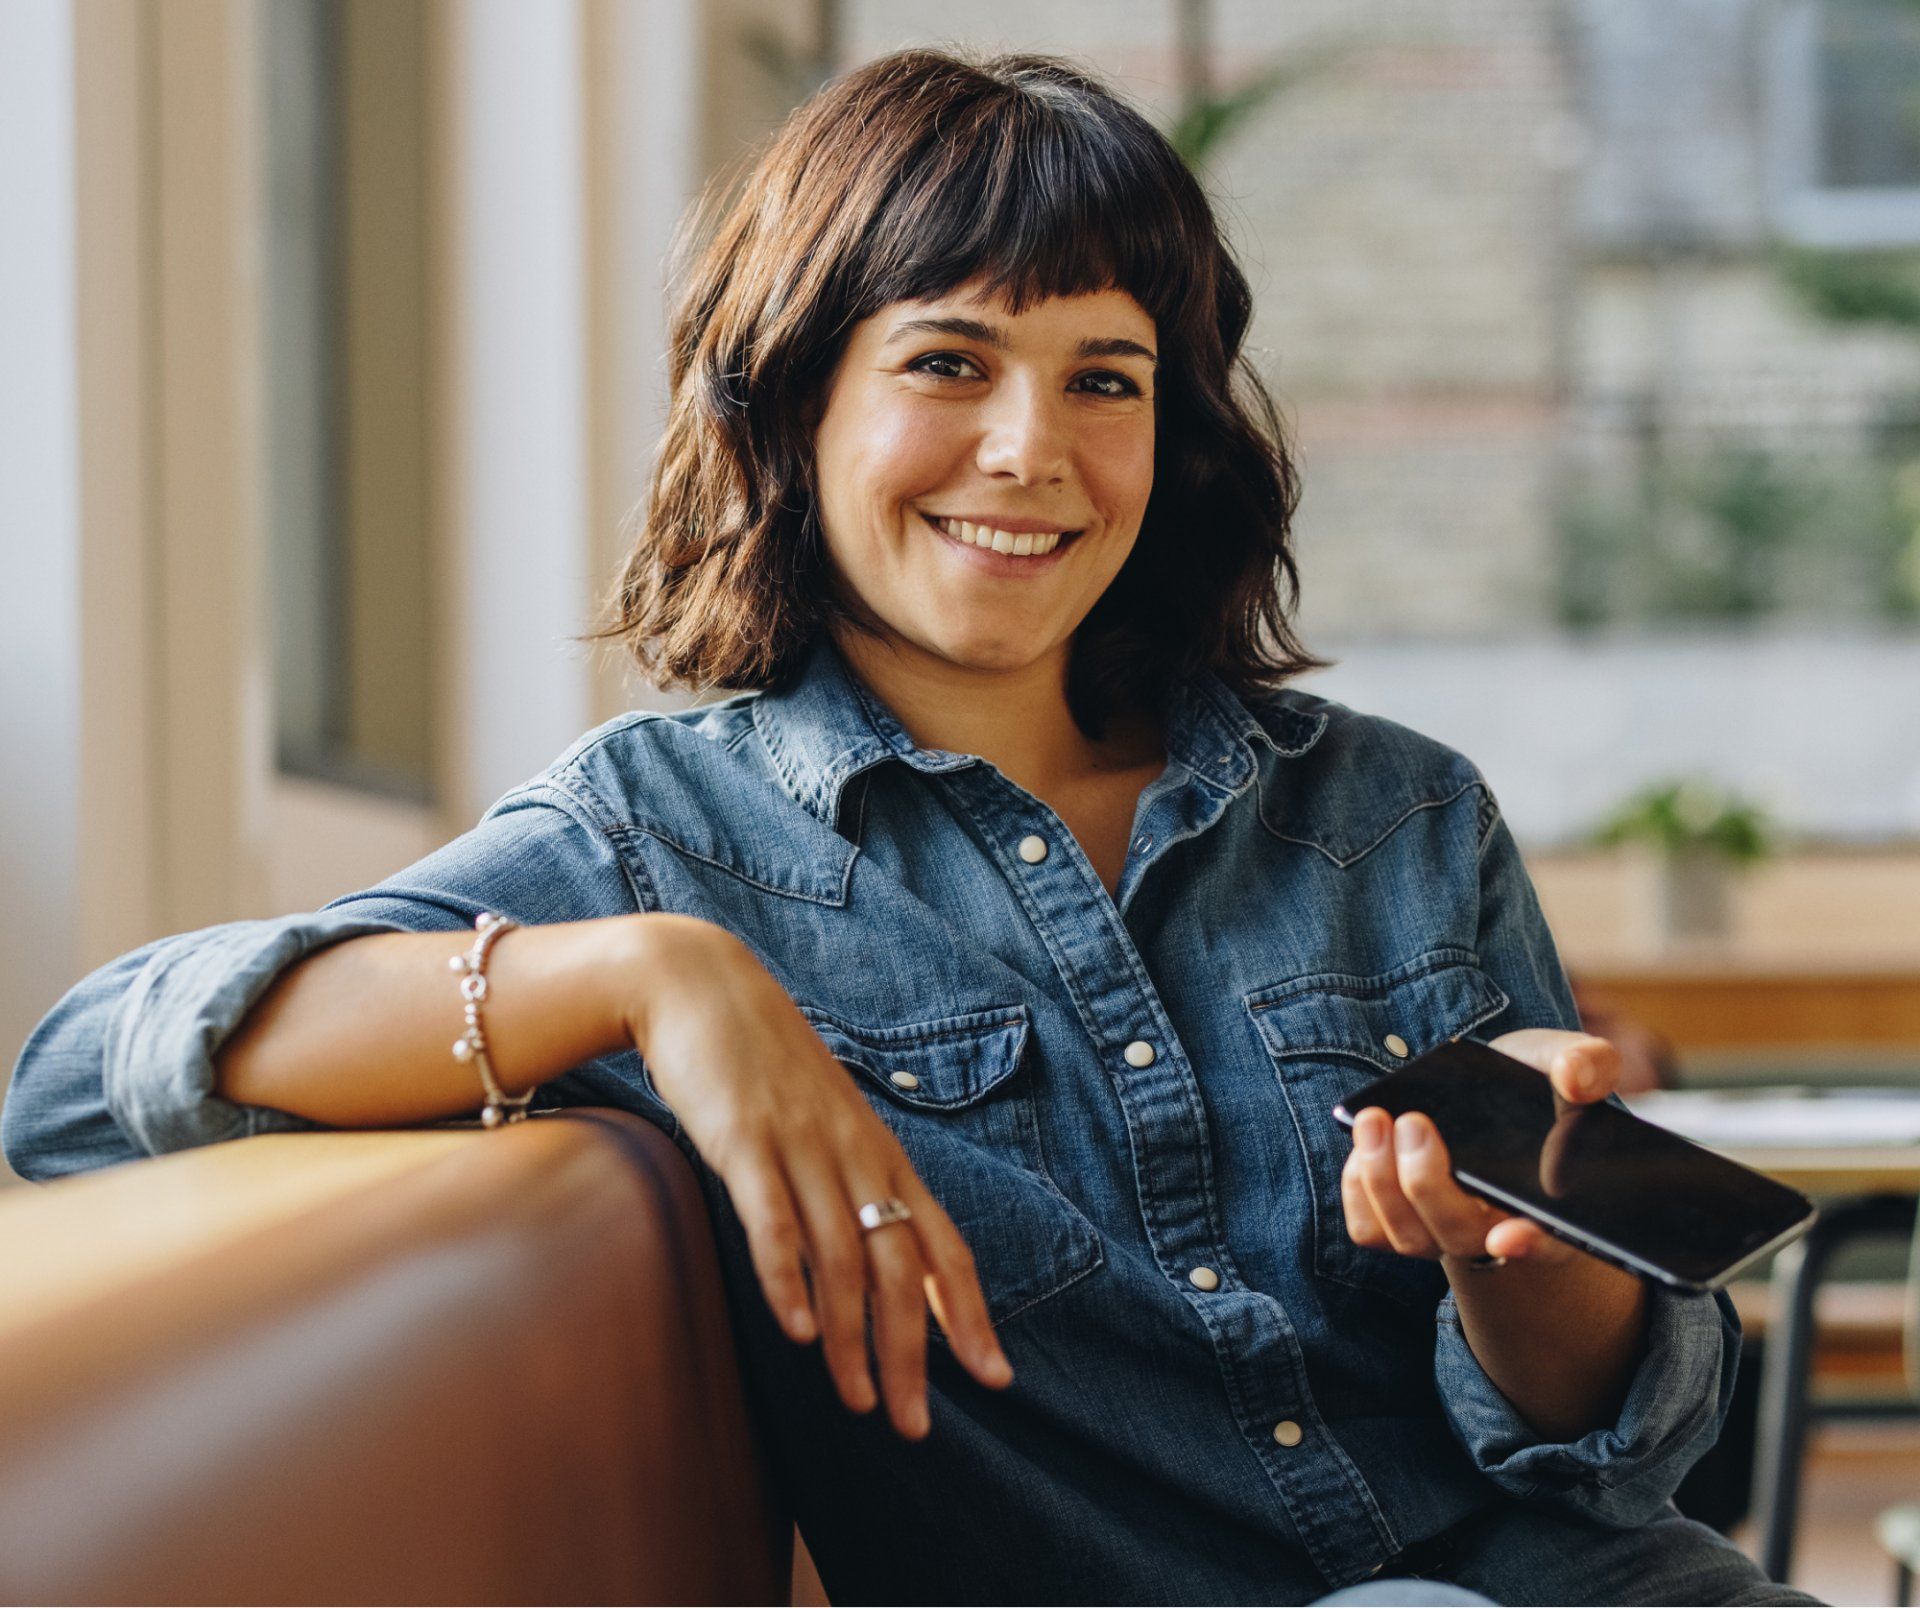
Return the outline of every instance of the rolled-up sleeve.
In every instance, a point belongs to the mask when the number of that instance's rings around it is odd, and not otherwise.
[[[499,801],[472,830],[375,887],[338,899],[317,912],[227,923],[156,941],[106,964],[74,986],[30,1035],[19,1056],[0,1123],[0,1140],[9,1162],[23,1177],[38,1180],[264,1132],[314,1129],[323,1125],[290,1113],[232,1102],[216,1093],[216,1053],[285,969],[330,944],[374,933],[446,930],[467,926],[480,910],[493,909],[528,924],[628,913],[637,908],[634,886],[609,836],[581,801],[554,785],[531,784]]]
[[[1727,1294],[1684,1292],[1649,1279],[1644,1352],[1615,1423],[1570,1442],[1543,1442],[1482,1369],[1465,1338],[1451,1291],[1437,1308],[1435,1376],[1454,1434],[1486,1477],[1512,1496],[1569,1510],[1616,1528],[1644,1523],[1662,1508],[1691,1467],[1716,1441],[1732,1401],[1742,1330]],[[1562,963],[1514,839],[1488,789],[1480,861],[1480,915],[1477,950],[1481,966],[1508,993],[1512,1006],[1470,1036],[1485,1043],[1511,1030],[1535,1027],[1578,1030],[1581,1022]]]
[[[1717,1438],[1732,1400],[1741,1333],[1737,1314],[1726,1292],[1688,1293],[1649,1283],[1645,1350],[1615,1422],[1570,1442],[1544,1442],[1484,1372],[1464,1336],[1451,1291],[1443,1298],[1438,1313],[1435,1364],[1440,1393],[1455,1435],[1483,1474],[1511,1496],[1571,1511],[1611,1527],[1629,1528],[1648,1521],[1662,1509],[1686,1474]]]

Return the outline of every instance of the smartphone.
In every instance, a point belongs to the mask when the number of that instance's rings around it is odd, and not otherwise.
[[[1808,1231],[1818,1214],[1806,1195],[1610,1103],[1569,1103],[1535,1067],[1473,1041],[1455,1041],[1436,1047],[1334,1106],[1333,1117],[1350,1129],[1358,1112],[1377,1105],[1394,1116],[1419,1110],[1437,1125],[1459,1186],[1616,1266],[1690,1292],[1718,1290],[1750,1264]]]

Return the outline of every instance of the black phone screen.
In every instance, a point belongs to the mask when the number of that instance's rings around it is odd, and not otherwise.
[[[1564,1100],[1537,1069],[1473,1041],[1457,1041],[1440,1046],[1345,1099],[1333,1115],[1348,1126],[1360,1111],[1378,1105],[1393,1115],[1419,1110],[1433,1120],[1446,1145],[1458,1183],[1617,1265],[1690,1290],[1718,1289],[1744,1265],[1805,1231],[1816,1215],[1805,1195],[1610,1103],[1577,1104]]]

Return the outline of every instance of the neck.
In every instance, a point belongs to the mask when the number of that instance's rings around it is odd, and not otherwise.
[[[844,658],[900,721],[917,745],[979,756],[991,763],[1009,780],[1040,797],[1092,775],[1152,762],[1162,754],[1157,724],[1141,717],[1114,720],[1106,737],[1096,743],[1072,719],[1066,692],[1070,642],[1031,664],[998,671],[962,667],[898,640],[879,642],[854,632],[836,638]]]

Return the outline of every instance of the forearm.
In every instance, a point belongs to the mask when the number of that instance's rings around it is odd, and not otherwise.
[[[1454,1257],[1443,1257],[1465,1337],[1485,1373],[1544,1440],[1567,1442],[1615,1421],[1644,1349],[1647,1293],[1643,1280],[1584,1255],[1557,1266],[1529,1266],[1524,1259],[1493,1271],[1476,1271]]]
[[[374,934],[330,945],[288,969],[255,1005],[216,1055],[217,1092],[238,1103],[265,1106],[339,1127],[403,1126],[472,1112],[485,1101],[477,1066],[455,1060],[450,1048],[464,1029],[463,1002],[449,959],[472,946],[472,931]],[[488,960],[489,993],[483,1015],[491,1065],[505,1093],[517,1094],[601,1054],[627,1047],[627,999],[652,933],[646,924],[669,918],[641,915],[517,928],[495,941]]]

